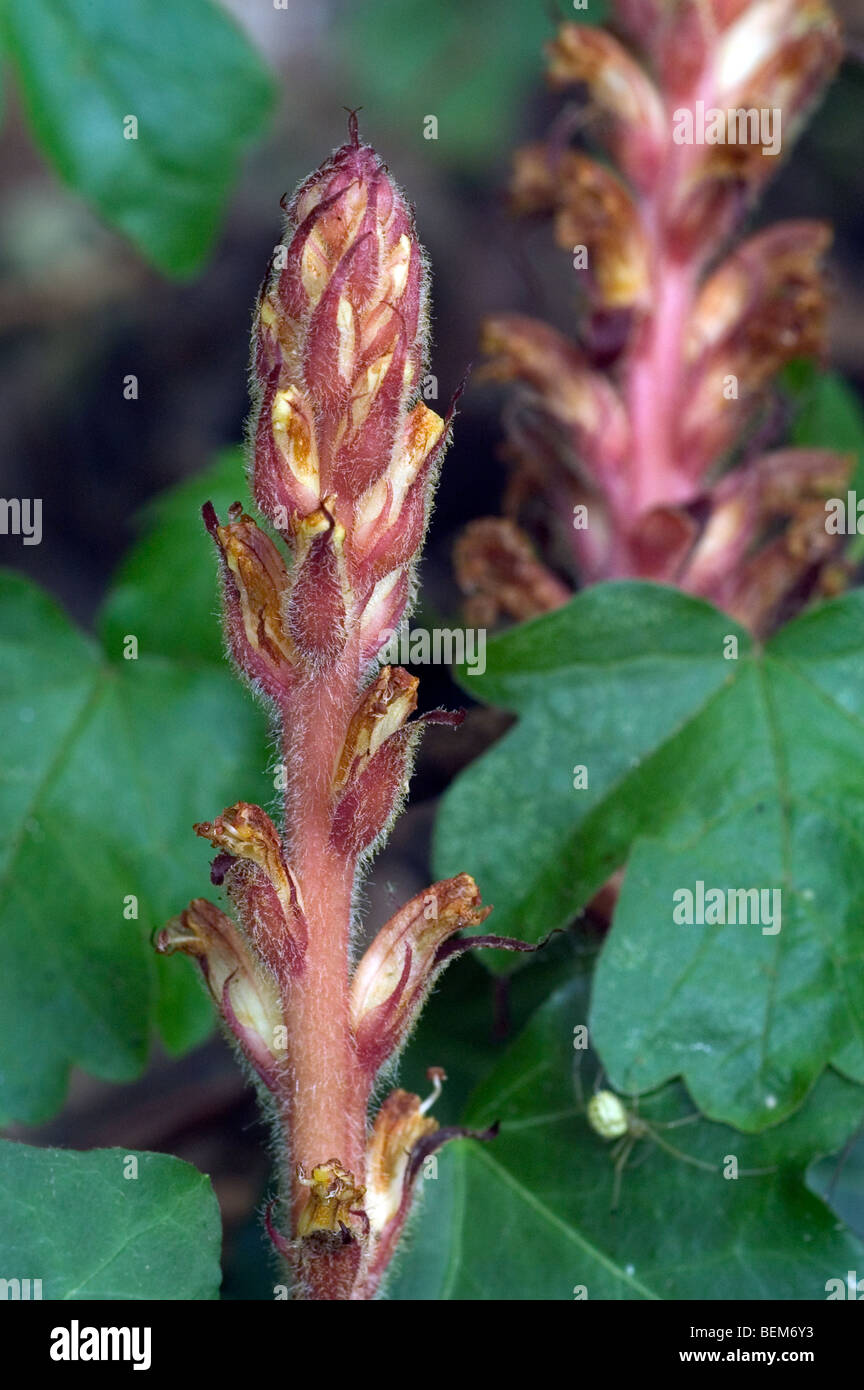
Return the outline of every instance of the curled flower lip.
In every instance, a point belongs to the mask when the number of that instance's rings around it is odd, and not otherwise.
[[[500,612],[521,621],[536,617],[568,601],[573,591],[541,563],[529,538],[507,518],[482,518],[465,528],[454,549],[454,564],[460,588],[469,596],[468,618],[480,627],[492,627]]]
[[[418,1096],[397,1088],[386,1097],[375,1120],[367,1147],[365,1204],[369,1222],[368,1249],[362,1278],[365,1286],[359,1296],[370,1297],[376,1290],[406,1221],[417,1180],[426,1159],[451,1140],[468,1138],[483,1142],[494,1139],[498,1131],[497,1124],[480,1131],[461,1126],[440,1127],[427,1112],[428,1102],[422,1102]],[[443,1074],[440,1068],[430,1068],[429,1075],[436,1084],[430,1102],[438,1095]]]
[[[385,741],[402,726],[416,708],[419,680],[400,667],[388,666],[384,667],[371,685],[366,690],[350,722],[333,781],[334,791],[339,791],[366,767]]]
[[[493,935],[456,938],[462,928],[480,925],[493,909],[481,906],[479,890],[469,874],[438,882],[406,904],[379,932],[357,966],[351,985],[351,1015],[358,1058],[367,1074],[373,1076],[388,1057],[398,1052],[415,1023],[433,983],[448,962],[460,953],[480,946],[533,953],[546,943],[533,944]]]
[[[207,839],[221,852],[214,864],[217,883],[225,880],[242,920],[277,976],[298,971],[301,967],[308,940],[308,927],[299,886],[285,859],[279,834],[271,820],[260,807],[241,802],[223,812],[214,822],[199,823],[194,828],[197,834]]]
[[[276,1045],[279,1030],[285,1026],[276,980],[255,955],[249,943],[234,923],[213,904],[203,899],[195,899],[180,915],[154,935],[154,947],[160,954],[169,955],[178,952],[192,956],[198,964],[207,987],[224,1020],[244,1054],[268,1089],[277,1090],[277,1074],[283,1059]]]

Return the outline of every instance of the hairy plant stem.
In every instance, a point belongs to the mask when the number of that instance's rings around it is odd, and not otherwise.
[[[286,847],[297,878],[310,932],[302,972],[283,983],[283,1003],[288,1032],[285,1092],[281,1098],[286,1138],[290,1134],[291,1172],[285,1174],[295,1224],[308,1194],[297,1175],[336,1156],[362,1182],[364,1160],[367,1084],[358,1066],[349,1017],[349,970],[351,914],[356,858],[337,853],[329,843],[332,817],[332,774],[345,740],[359,685],[356,644],[350,644],[324,683],[314,675],[304,677],[306,688],[297,690],[286,724],[284,754],[289,773],[285,801]]]
[[[676,261],[661,241],[655,256],[655,307],[642,347],[634,356],[627,383],[626,398],[633,429],[631,527],[636,518],[658,506],[684,503],[690,500],[694,489],[693,481],[680,471],[675,445],[677,419],[681,401],[684,333],[692,306],[694,279],[690,263]]]
[[[659,506],[672,506],[689,503],[698,487],[682,468],[676,447],[683,396],[686,334],[702,270],[702,257],[674,246],[676,228],[667,214],[671,196],[698,158],[699,146],[674,144],[669,133],[656,185],[643,196],[641,207],[642,223],[651,252],[653,305],[643,341],[634,353],[623,392],[631,424],[633,449],[631,483],[633,516],[637,517]],[[710,99],[712,72],[710,62],[694,81],[689,92],[677,99],[683,108],[693,108],[699,99]]]

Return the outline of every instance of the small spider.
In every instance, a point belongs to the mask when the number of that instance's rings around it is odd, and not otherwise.
[[[722,1166],[699,1159],[676,1148],[661,1135],[660,1131],[674,1129],[698,1122],[702,1117],[698,1111],[673,1120],[649,1122],[639,1116],[636,1108],[628,1109],[621,1098],[610,1089],[597,1089],[586,1106],[586,1118],[593,1131],[603,1139],[612,1142],[610,1153],[614,1166],[614,1177],[611,1210],[616,1210],[619,1202],[623,1174],[635,1146],[642,1140],[648,1140],[676,1159],[707,1172],[722,1173]],[[776,1172],[776,1167],[758,1169],[740,1169],[737,1176],[758,1176]],[[636,1163],[641,1163],[648,1154],[648,1149]]]

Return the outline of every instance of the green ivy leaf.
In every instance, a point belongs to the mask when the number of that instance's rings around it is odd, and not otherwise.
[[[208,1300],[217,1298],[220,1280],[221,1219],[209,1179],[191,1165],[167,1155],[110,1149],[79,1153],[0,1141],[0,1265],[5,1279],[41,1279],[43,1300]]]
[[[189,275],[201,266],[211,249],[241,154],[262,130],[273,99],[273,84],[259,57],[227,14],[209,0],[184,0],[183,5],[147,0],[7,0],[4,25],[6,46],[19,82],[26,113],[43,150],[63,180],[94,205],[102,216],[129,237],[156,266],[170,274]],[[123,136],[126,117],[137,119],[137,139]]]
[[[627,876],[595,982],[591,1033],[616,1088],[641,1092],[682,1074],[703,1112],[750,1130],[776,1123],[798,1106],[823,1067],[835,1058],[850,1076],[864,1076],[864,876],[860,868],[864,817],[864,594],[853,592],[796,620],[761,650],[716,609],[672,590],[626,582],[592,588],[562,609],[490,642],[485,676],[463,679],[468,689],[520,713],[519,725],[458,779],[445,799],[437,835],[437,874],[454,873],[470,842],[472,871],[495,910],[495,930],[535,940],[571,919],[616,868],[627,863]],[[674,891],[707,887],[782,890],[781,931],[765,934],[761,925],[685,926],[673,921]],[[588,788],[573,789],[575,766],[588,767]],[[723,658],[729,636],[738,637],[738,659]]]
[[[805,1169],[817,1156],[837,1151],[861,1116],[861,1090],[829,1072],[800,1112],[785,1124],[755,1138],[704,1120],[671,1130],[656,1129],[659,1137],[690,1157],[723,1168],[729,1155],[738,1159],[739,1169],[777,1167],[774,1173],[734,1179],[700,1169],[662,1149],[650,1136],[635,1144],[622,1174],[618,1209],[610,1211],[614,1177],[609,1145],[590,1128],[584,1114],[584,1093],[591,1095],[586,1054],[574,1051],[574,1028],[585,1020],[585,984],[579,978],[555,992],[476,1093],[464,1119],[476,1127],[500,1120],[500,1133],[493,1142],[452,1144],[439,1161],[438,1179],[425,1181],[422,1207],[389,1294],[396,1299],[571,1300],[582,1285],[589,1299],[823,1299],[826,1281],[862,1264],[864,1247],[805,1185]],[[685,1090],[675,1084],[641,1101],[638,1115],[655,1127],[694,1113]]]
[[[157,961],[148,945],[150,933],[208,887],[208,848],[192,833],[192,824],[242,797],[257,802],[269,796],[262,717],[227,669],[187,665],[150,655],[140,643],[138,660],[107,659],[93,642],[75,630],[50,599],[16,574],[0,574],[0,709],[4,728],[15,732],[5,742],[0,779],[0,805],[4,826],[0,868],[0,1115],[30,1122],[46,1118],[62,1102],[68,1069],[73,1062],[106,1079],[128,1080],[144,1066],[151,1027],[156,1023],[170,1049],[180,1051],[201,1040],[212,1027],[211,1009],[188,963]],[[130,896],[137,899],[138,918],[127,917]]]

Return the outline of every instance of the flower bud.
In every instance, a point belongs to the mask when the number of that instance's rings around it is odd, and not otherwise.
[[[293,643],[304,662],[313,667],[335,661],[343,650],[346,639],[346,583],[343,553],[344,545],[344,530],[335,523],[327,531],[313,539],[304,558],[299,562],[287,606],[287,626]]]
[[[386,666],[367,689],[351,721],[333,783],[337,799],[333,813],[331,841],[340,853],[353,856],[367,851],[388,829],[406,789],[410,775],[413,746],[418,727],[402,728],[416,706],[418,681],[401,668]]]
[[[282,599],[290,581],[283,558],[272,541],[242,509],[239,503],[229,508],[230,524],[220,525],[211,503],[204,507],[205,522],[218,546],[222,563],[225,619],[229,643],[233,657],[246,676],[274,699],[283,696],[292,678],[294,655],[291,641],[283,623]]]
[[[397,629],[407,606],[411,590],[411,570],[408,565],[391,571],[378,581],[366,601],[360,619],[361,654],[360,659],[364,665],[378,655],[386,639],[383,635]]]
[[[481,345],[490,360],[484,368],[484,376],[498,380],[518,379],[535,393],[544,412],[568,433],[570,447],[568,462],[575,474],[593,479],[626,513],[629,495],[624,467],[629,440],[629,428],[624,408],[615,388],[600,374],[589,369],[578,349],[556,330],[539,321],[517,315],[503,315],[485,320]]]
[[[531,145],[517,152],[510,201],[516,213],[553,213],[557,245],[570,252],[583,245],[588,256],[584,274],[595,304],[611,310],[648,307],[651,297],[651,274],[649,246],[634,200],[620,179],[608,167],[576,151],[568,149],[552,156],[545,145]]]
[[[256,368],[267,387],[259,414],[256,461],[256,493],[262,506],[282,490],[291,492],[301,515],[304,503],[297,486],[338,496],[340,521],[347,524],[344,506],[367,490],[391,460],[412,393],[416,394],[426,347],[426,274],[410,211],[373,150],[361,144],[353,137],[301,187],[290,206],[281,273],[275,270],[262,298],[256,328]],[[305,402],[315,400],[314,420]]]
[[[461,590],[469,596],[467,614],[469,621],[482,628],[492,627],[500,613],[518,621],[525,621],[559,607],[572,597],[572,591],[539,560],[528,537],[508,519],[492,517],[479,519],[464,529],[454,548],[454,567]]]
[[[383,575],[410,560],[420,548],[425,530],[432,488],[449,433],[446,422],[419,402],[405,419],[401,435],[387,469],[358,502],[350,539],[353,561],[365,581],[376,581]]]
[[[349,725],[333,784],[337,792],[359,776],[390,736],[400,729],[416,708],[419,681],[402,668],[389,666],[382,667],[377,677],[364,693]]]
[[[278,831],[261,807],[241,802],[225,811],[212,823],[197,823],[194,831],[223,852],[215,867],[215,882],[224,881],[247,930],[278,979],[301,968],[307,940],[307,926],[297,883],[285,860]]]
[[[667,137],[666,118],[660,94],[652,81],[619,41],[605,31],[566,22],[547,48],[549,83],[556,90],[585,83],[598,110],[614,119],[610,145],[616,161],[637,187],[649,187],[656,174],[659,159]]]
[[[277,369],[265,384],[259,409],[255,440],[256,465],[254,475],[256,500],[261,509],[281,530],[290,534],[300,520],[316,510],[320,500],[320,475],[313,409],[307,396],[292,382],[280,388]]]
[[[338,660],[359,623],[362,662],[374,655],[373,631],[398,624],[411,590],[411,568],[423,538],[432,490],[449,433],[448,424],[416,399],[426,354],[426,269],[409,208],[374,151],[359,142],[353,121],[350,139],[300,189],[288,207],[286,237],[258,306],[253,367],[261,386],[255,429],[254,487],[258,503],[290,543],[297,559],[286,614],[287,631],[302,663],[315,668]]]
[[[371,761],[353,780],[341,796],[334,809],[330,841],[340,854],[354,856],[371,851],[388,831],[406,793],[412,767],[414,742],[420,727],[416,724],[391,736]]]

